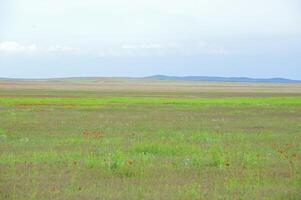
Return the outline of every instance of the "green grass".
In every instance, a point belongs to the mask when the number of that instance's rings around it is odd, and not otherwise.
[[[170,98],[148,97],[114,97],[92,98],[46,98],[28,97],[24,97],[12,98],[8,97],[0,98],[0,104],[11,105],[16,105],[20,104],[24,105],[29,104],[39,104],[66,105],[92,106],[94,106],[105,104],[185,104],[204,105],[208,104],[219,105],[221,104],[226,105],[263,105],[267,104],[272,105],[301,105],[301,97],[297,96],[298,97],[243,97],[209,98]]]
[[[301,199],[301,124],[301,96],[289,97],[240,97],[206,98],[117,97],[89,98],[68,98],[28,97],[0,98],[0,199],[138,199],[176,199],[180,200],[219,199]]]

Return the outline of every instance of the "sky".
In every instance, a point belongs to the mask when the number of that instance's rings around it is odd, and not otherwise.
[[[127,76],[134,77],[160,74],[182,76],[188,75],[201,76],[253,77],[260,78],[280,77],[301,80],[301,0],[295,0],[159,0],[22,0],[0,0],[0,77],[17,78],[42,78],[65,77],[102,76]]]

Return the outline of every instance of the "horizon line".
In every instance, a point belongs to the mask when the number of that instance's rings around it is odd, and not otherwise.
[[[203,75],[205,76],[197,75],[172,75],[158,74],[154,74],[156,75],[142,76],[92,76],[63,76],[43,77],[38,78],[34,77],[30,78],[21,77],[17,78],[18,77],[0,77],[0,80],[42,80],[57,79],[88,78],[130,78],[145,79],[149,78],[150,79],[155,79],[160,80],[159,77],[163,77],[168,79],[168,77],[170,81],[173,78],[177,78],[175,79],[180,80],[186,78],[200,78],[207,79],[205,78],[211,79],[215,79],[213,78],[220,79],[228,79],[230,80],[226,82],[231,82],[230,78],[231,79],[249,79],[254,81],[258,80],[260,83],[260,80],[272,81],[273,80],[280,79],[288,81],[297,82],[295,83],[300,82],[301,84],[301,79],[293,79],[281,77],[274,77],[264,78],[245,76],[211,76]],[[213,80],[199,80],[200,81],[215,81]],[[236,81],[234,80],[234,82],[238,82]],[[195,80],[195,81],[199,81],[197,80]]]

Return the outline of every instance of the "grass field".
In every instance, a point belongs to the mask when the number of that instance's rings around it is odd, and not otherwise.
[[[154,199],[196,200],[203,199],[284,199],[297,200],[301,198],[301,84],[245,84],[168,81],[156,81],[152,84],[149,80],[97,79],[67,79],[69,80],[27,81],[5,80],[0,81],[0,199],[26,200],[31,199],[88,199],[127,199],[131,200]]]

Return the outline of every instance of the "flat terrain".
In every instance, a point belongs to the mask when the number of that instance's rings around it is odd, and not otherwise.
[[[31,199],[81,199],[129,200],[154,199],[196,200],[203,199],[286,199],[297,200],[301,198],[301,84],[226,83],[190,81],[159,81],[143,79],[108,78],[72,78],[66,79],[32,80],[0,80],[0,199],[26,200]]]

